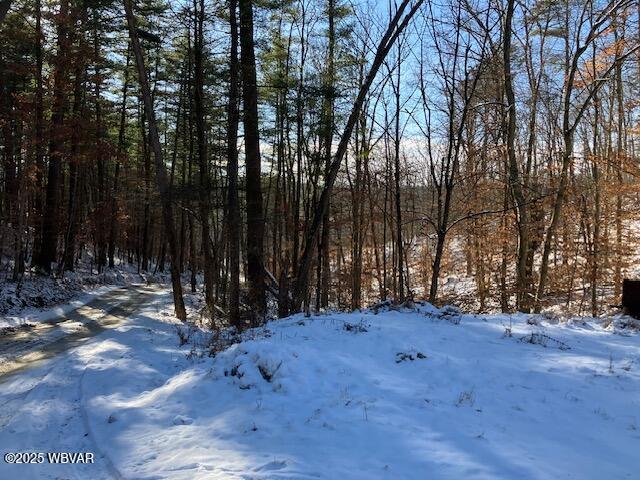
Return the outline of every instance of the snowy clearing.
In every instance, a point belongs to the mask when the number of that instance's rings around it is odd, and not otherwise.
[[[459,315],[454,309],[438,310],[426,304],[415,311],[389,311],[290,317],[246,334],[248,339],[208,358],[204,332],[192,331],[191,344],[179,345],[169,292],[154,297],[125,322],[44,363],[16,375],[0,379],[0,449],[4,452],[94,452],[97,462],[87,465],[0,465],[0,478],[271,479],[613,479],[638,478],[640,437],[640,340],[637,334],[591,322],[529,325],[530,316],[514,315],[509,337],[510,317]]]

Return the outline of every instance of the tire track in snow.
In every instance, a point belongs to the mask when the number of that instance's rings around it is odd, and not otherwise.
[[[48,343],[44,340],[34,343],[33,351],[28,352],[14,358],[8,357],[3,347],[12,344],[6,336],[0,344],[0,386],[9,381],[17,374],[34,367],[41,366],[49,361],[42,370],[28,379],[28,386],[18,394],[12,396],[0,405],[0,428],[3,428],[10,423],[28,399],[32,391],[38,387],[60,363],[57,359],[58,355],[82,344],[94,336],[110,328],[114,328],[126,322],[129,315],[133,313],[140,307],[152,299],[153,294],[157,293],[159,289],[147,287],[130,287],[124,290],[118,290],[121,296],[124,292],[128,297],[118,304],[112,304],[113,291],[104,295],[108,298],[99,297],[91,302],[93,309],[101,299],[104,310],[93,319],[86,321],[86,331],[69,334],[55,338]],[[77,310],[85,310],[86,305],[51,321],[58,326],[74,320],[69,320]],[[47,328],[56,328],[50,325]]]
[[[30,417],[29,404],[45,405],[49,402],[63,402],[68,415],[60,418],[46,427],[49,434],[30,432],[23,439],[26,446],[37,447],[41,451],[83,451],[95,453],[95,464],[60,464],[56,469],[56,478],[74,478],[82,480],[87,478],[120,480],[124,478],[111,459],[100,447],[93,432],[87,413],[84,381],[87,369],[91,367],[91,361],[74,348],[86,344],[91,337],[129,322],[129,317],[154,300],[155,295],[161,291],[156,288],[142,287],[119,292],[118,298],[114,298],[113,291],[91,304],[91,311],[84,306],[55,320],[56,325],[63,326],[76,322],[79,316],[84,317],[83,332],[64,333],[52,340],[49,336],[31,343],[35,356],[22,350],[24,342],[14,342],[23,354],[11,362],[0,366],[5,373],[0,375],[0,385],[4,384],[17,393],[7,395],[0,409],[0,428],[10,427],[16,421],[21,426],[23,417]],[[61,396],[54,393],[61,387],[69,393]],[[38,367],[25,375],[16,374],[32,367]],[[4,337],[3,345],[15,345]],[[57,327],[48,325],[44,331]],[[50,439],[42,444],[43,437]]]
[[[114,328],[126,322],[128,316],[147,301],[150,294],[157,293],[157,288],[142,286],[116,290],[95,299],[91,303],[27,331],[20,331],[0,337],[0,384],[15,374],[80,345],[90,338],[110,328]]]
[[[105,464],[104,466],[112,478],[116,480],[124,480],[123,476],[106,452],[101,449],[95,439],[95,435],[91,427],[85,406],[84,381],[87,366],[86,363],[78,382],[79,397],[78,405],[83,426],[87,433],[86,437],[91,446],[91,451],[102,459]]]

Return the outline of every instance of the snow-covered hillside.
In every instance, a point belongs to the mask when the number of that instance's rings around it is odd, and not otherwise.
[[[0,451],[88,451],[97,454],[94,465],[0,465],[0,478],[273,479],[638,479],[640,462],[640,336],[618,326],[587,322],[528,324],[536,317],[459,315],[454,309],[438,310],[428,305],[409,310],[290,317],[249,333],[246,340],[209,357],[203,331],[190,332],[191,343],[180,346],[168,294],[158,296],[127,323],[107,331],[46,364],[6,379],[0,389]]]

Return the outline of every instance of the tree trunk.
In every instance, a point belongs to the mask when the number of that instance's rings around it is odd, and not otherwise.
[[[598,165],[600,149],[598,145],[599,102],[596,96],[594,100],[594,105],[595,109],[594,116],[593,148],[592,169],[592,173],[594,185],[594,206],[593,233],[591,259],[591,309],[593,318],[598,316],[597,288],[599,267],[598,269],[599,255],[600,231],[601,199],[600,190],[600,178]]]
[[[178,265],[179,253],[174,225],[171,196],[168,183],[156,122],[143,54],[137,34],[136,23],[132,7],[131,0],[124,0],[127,21],[132,48],[135,57],[149,131],[149,142],[154,154],[156,170],[156,180],[160,195],[164,225],[170,251],[171,263],[171,275],[173,291],[173,296],[176,316],[182,321],[186,321],[186,314]]]
[[[43,211],[43,198],[42,193],[44,166],[44,154],[43,150],[44,140],[44,121],[43,66],[43,41],[41,0],[36,0],[35,14],[36,16],[36,40],[35,44],[36,72],[35,111],[35,156],[36,178],[36,191],[34,192],[33,221],[34,236],[33,251],[33,259],[36,263],[40,255],[42,243]]]
[[[400,117],[401,99],[400,95],[401,67],[402,62],[401,55],[402,53],[400,43],[398,43],[398,48],[397,83],[395,86],[395,100],[396,104],[394,134],[395,132],[394,145],[394,180],[396,219],[396,251],[398,275],[398,290],[396,302],[401,303],[405,301],[404,286],[405,282],[403,261],[404,257],[403,251],[402,226],[402,218],[400,180],[401,171],[400,152],[400,142],[401,138],[400,127]]]
[[[237,142],[239,119],[238,96],[239,67],[238,62],[238,36],[237,13],[237,0],[230,0],[229,7],[229,17],[231,41],[230,52],[230,75],[228,107],[227,153],[228,161],[227,171],[228,179],[228,210],[229,244],[229,274],[230,278],[229,293],[229,314],[231,324],[241,329],[240,312],[240,234],[241,222],[238,186],[238,155]]]
[[[61,0],[60,12],[57,25],[58,45],[54,69],[54,84],[53,103],[51,121],[51,130],[49,142],[49,162],[43,219],[41,248],[36,263],[45,273],[51,273],[51,264],[56,261],[59,230],[60,192],[62,181],[63,144],[61,131],[64,121],[66,106],[66,98],[65,85],[67,81],[66,55],[68,54],[69,44],[68,20],[69,10],[68,0]]]
[[[328,16],[328,40],[327,69],[325,73],[323,108],[323,131],[325,174],[325,182],[329,175],[331,163],[333,136],[333,129],[334,117],[333,113],[334,103],[334,86],[335,70],[334,61],[335,39],[335,0],[328,0],[327,10]],[[319,266],[318,268],[320,293],[319,291],[320,307],[326,308],[329,302],[330,268],[330,201],[322,218],[322,232],[319,247]]]
[[[266,299],[265,295],[263,247],[264,227],[262,199],[260,145],[259,146],[257,87],[253,32],[253,15],[252,0],[239,0],[241,60],[241,67],[243,87],[244,125],[246,169],[247,244],[247,274],[249,286],[249,302],[253,312],[252,325],[259,325],[264,319],[266,312]]]
[[[126,112],[129,81],[130,46],[128,44],[122,92],[122,100],[120,112],[120,120],[118,138],[118,143],[116,155],[117,156],[115,165],[111,203],[111,218],[109,238],[108,255],[109,267],[114,269],[115,263],[114,261],[116,241],[118,233],[118,195],[121,160],[126,153],[126,139],[125,135],[126,121]]]
[[[503,48],[504,82],[505,94],[507,102],[507,149],[509,181],[509,185],[516,204],[518,236],[518,245],[516,271],[516,304],[519,311],[530,312],[530,293],[528,288],[527,267],[527,257],[529,249],[529,224],[527,203],[524,192],[519,168],[516,156],[515,142],[516,128],[516,107],[511,66],[511,50],[512,22],[514,14],[515,0],[508,0],[503,31]]]
[[[214,308],[214,271],[210,229],[209,189],[208,156],[207,152],[206,125],[204,110],[204,67],[203,63],[204,37],[204,0],[194,0],[194,9],[196,13],[194,41],[194,102],[200,179],[199,192],[199,208],[201,220],[202,238],[202,248],[204,255],[204,272],[205,298],[209,311],[213,316]]]
[[[106,220],[107,176],[106,166],[107,160],[104,151],[104,144],[107,134],[103,119],[101,95],[102,80],[100,50],[100,44],[98,34],[99,19],[97,10],[93,9],[93,45],[95,60],[95,82],[94,86],[96,127],[95,138],[95,144],[97,148],[96,157],[97,177],[95,209],[97,213],[95,221],[97,226],[95,238],[97,245],[97,259],[98,271],[102,272],[107,263],[107,235],[108,229]]]
[[[624,189],[623,182],[624,160],[624,154],[623,150],[624,142],[624,114],[622,65],[619,61],[615,69],[615,86],[616,96],[617,117],[616,161],[615,165],[617,186],[616,190],[615,217],[616,240],[614,267],[614,293],[616,304],[621,300],[622,276],[622,259],[623,255],[622,246],[623,245],[622,238],[622,196]],[[619,36],[617,28],[614,31],[617,45]],[[639,30],[640,28],[640,18],[639,20]],[[639,13],[640,11],[640,2],[639,4]]]
[[[82,91],[84,84],[85,70],[80,59],[76,59],[75,80],[73,100],[72,115],[75,128],[73,130],[71,134],[71,143],[69,163],[69,177],[68,198],[67,221],[67,229],[64,242],[63,263],[63,269],[67,271],[73,271],[75,266],[76,250],[76,238],[80,222],[80,201],[79,197],[81,177],[80,171],[83,167],[81,164],[78,152],[79,146],[79,129],[83,96]]]
[[[537,290],[535,306],[535,312],[539,313],[541,309],[541,301],[545,291],[548,276],[549,260],[552,245],[552,241],[560,218],[568,180],[568,168],[573,155],[573,130],[564,130],[563,136],[564,148],[562,156],[562,168],[559,183],[553,205],[551,220],[544,237],[544,243],[540,271],[540,276]]]

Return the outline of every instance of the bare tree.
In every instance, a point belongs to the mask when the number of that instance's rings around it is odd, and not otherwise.
[[[594,16],[589,15],[590,6],[587,2],[579,13],[578,23],[572,39],[569,34],[569,15],[567,14],[565,42],[565,60],[561,113],[562,111],[562,134],[563,148],[560,174],[552,208],[549,224],[546,228],[538,283],[535,301],[535,311],[540,312],[541,302],[547,283],[552,242],[562,213],[569,177],[569,167],[573,158],[575,132],[582,118],[594,97],[607,80],[618,64],[637,51],[640,45],[633,45],[624,53],[618,56],[605,68],[600,77],[596,78],[576,95],[576,76],[581,65],[581,59],[592,43],[607,31],[617,12],[630,5],[632,0],[612,0]]]
[[[508,0],[504,19],[503,34],[503,48],[504,86],[506,99],[507,119],[507,149],[509,184],[516,205],[518,236],[518,246],[516,272],[517,308],[523,311],[528,311],[527,262],[529,248],[529,236],[528,203],[524,193],[523,184],[516,155],[516,106],[512,74],[511,62],[512,50],[511,46],[513,25],[513,19],[515,7],[515,0]]]
[[[371,85],[388,53],[400,34],[407,26],[422,4],[424,0],[416,0],[405,15],[405,11],[410,4],[410,0],[404,0],[399,6],[386,31],[377,47],[375,57],[356,98],[332,161],[318,204],[313,215],[313,219],[309,228],[298,270],[295,284],[293,306],[294,310],[299,311],[307,292],[309,271],[312,264],[312,257],[317,245],[319,232],[322,220],[328,208],[331,192],[343,159],[348,147],[349,141],[355,125],[358,120],[363,103]]]
[[[428,169],[435,199],[435,212],[424,219],[434,228],[436,239],[429,292],[429,302],[436,302],[443,255],[448,232],[465,218],[452,218],[452,207],[454,199],[454,192],[458,179],[464,130],[478,83],[486,66],[489,30],[484,28],[478,40],[464,28],[463,15],[467,13],[460,2],[451,6],[450,32],[442,32],[439,27],[440,23],[430,8],[429,27],[435,50],[436,64],[436,76],[440,81],[445,104],[442,108],[445,114],[445,132],[441,150],[435,146],[431,106],[424,75],[424,68],[421,66],[420,88],[426,126],[423,130],[427,140]]]

